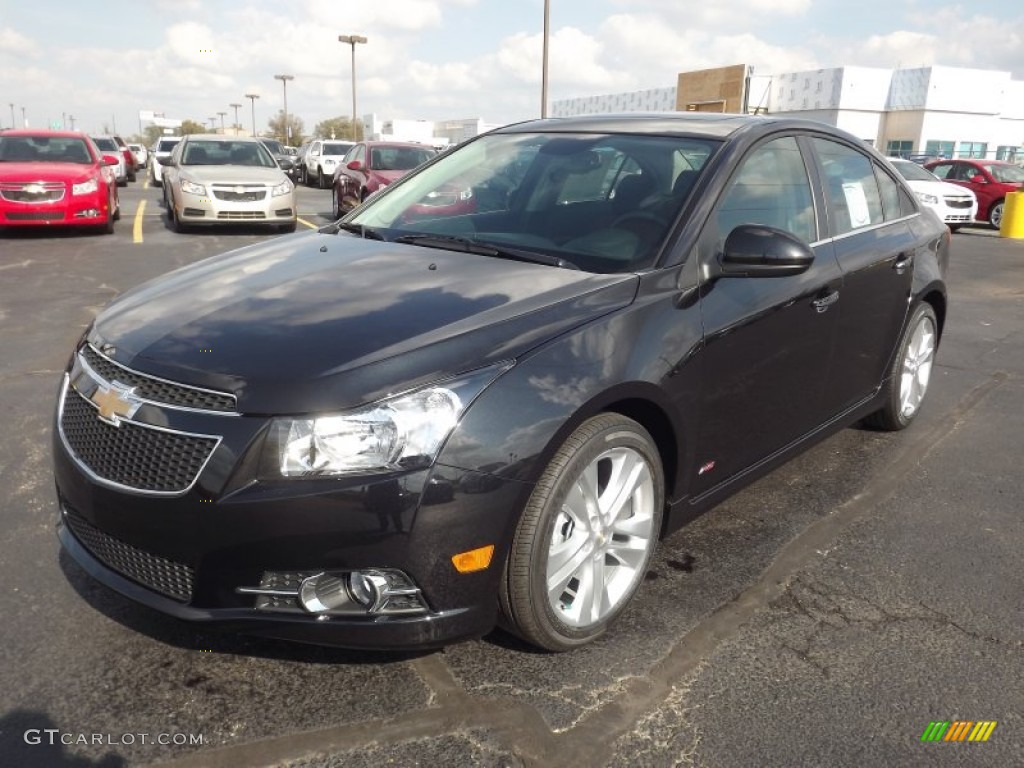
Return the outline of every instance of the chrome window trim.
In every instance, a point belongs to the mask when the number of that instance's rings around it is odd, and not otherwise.
[[[222,436],[193,433],[158,426],[121,417],[120,421],[141,428],[180,436],[206,439],[216,441],[209,454],[187,487],[178,491],[157,491],[141,489],[119,483],[99,476],[81,459],[71,446],[63,430],[63,413],[68,391],[73,389],[70,384],[70,375],[65,372],[58,404],[57,419],[57,428],[62,444],[75,465],[91,479],[103,486],[143,496],[178,497],[189,493],[205,470],[223,440]],[[75,390],[75,394],[84,400],[98,412],[96,405]]]
[[[223,416],[237,417],[242,415],[237,411],[237,398],[234,394],[181,383],[132,369],[115,361],[103,354],[92,344],[87,342],[87,346],[109,363],[132,374],[169,385],[229,398],[233,401],[236,410],[232,411],[211,410],[173,404],[155,400],[133,393],[133,397],[147,404],[159,407],[195,413]],[[92,368],[80,350],[76,353],[77,359],[95,381],[109,386],[111,383]]]
[[[919,211],[909,215],[854,229],[839,235],[837,235],[820,242],[838,241],[853,236],[879,229],[897,223],[910,220],[922,216]]]

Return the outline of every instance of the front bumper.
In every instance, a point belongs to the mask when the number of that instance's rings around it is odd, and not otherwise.
[[[185,492],[157,495],[119,488],[96,476],[73,451],[64,431],[60,409],[54,425],[54,469],[61,514],[58,530],[64,548],[89,575],[129,598],[166,614],[207,626],[312,643],[359,648],[428,648],[485,634],[495,625],[498,581],[524,484],[442,466],[384,476],[310,480],[256,480],[252,469],[261,448],[266,417],[214,415],[169,408],[158,410],[160,428],[223,435],[193,483]],[[283,611],[240,589],[266,584],[267,573],[339,572],[375,568],[396,569],[407,575],[419,590],[425,610],[416,614],[315,615],[295,605]],[[493,542],[496,552],[488,570],[458,574],[450,557]],[[155,413],[140,409],[138,425]],[[81,396],[65,389],[61,399]]]
[[[176,213],[181,221],[188,224],[287,224],[297,222],[297,204],[294,188],[290,193],[273,197],[268,188],[262,200],[228,200],[220,198],[217,194],[236,194],[232,192],[217,190],[208,190],[205,196],[196,195],[179,190],[176,196]]]
[[[27,226],[31,227],[46,226],[96,226],[106,224],[111,216],[108,197],[109,193],[105,186],[101,186],[99,191],[81,195],[72,195],[68,191],[60,201],[49,203],[24,203],[0,200],[0,226],[8,227]]]

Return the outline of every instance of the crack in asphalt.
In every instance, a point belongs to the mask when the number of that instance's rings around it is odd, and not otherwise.
[[[341,725],[198,752],[159,764],[167,768],[224,768],[237,765],[272,766],[326,754],[344,753],[388,743],[396,743],[476,730],[486,732],[496,745],[527,765],[593,767],[606,761],[611,747],[658,717],[659,706],[678,707],[706,659],[726,640],[734,635],[757,613],[784,605],[785,598],[817,625],[810,637],[829,627],[794,595],[794,586],[833,601],[832,596],[815,591],[799,578],[800,572],[816,558],[826,556],[839,533],[893,494],[904,477],[963,425],[971,411],[1012,376],[997,370],[963,396],[944,418],[909,442],[864,488],[828,516],[815,521],[783,547],[759,579],[709,615],[683,637],[644,676],[620,678],[611,684],[621,690],[617,696],[586,711],[575,725],[561,733],[552,731],[537,708],[524,702],[470,694],[457,680],[440,652],[413,660],[410,665],[431,692],[429,708],[388,719]],[[962,627],[945,614],[922,604],[932,615],[894,615],[864,600],[883,616],[876,623],[900,620],[937,621],[984,641],[1003,642]],[[810,642],[805,649],[787,648],[827,675],[827,669],[809,658]],[[697,732],[691,749],[680,756],[678,765],[694,759],[700,736]],[[826,612],[845,626],[853,622],[843,609]]]

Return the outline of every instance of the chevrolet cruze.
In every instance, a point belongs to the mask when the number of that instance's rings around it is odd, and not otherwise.
[[[53,435],[60,541],[87,573],[134,601],[199,624],[318,643],[371,648],[428,647],[479,636],[500,623],[542,649],[566,651],[601,636],[636,596],[658,540],[821,438],[857,421],[895,431],[910,425],[922,406],[947,310],[944,277],[951,236],[880,155],[853,136],[818,123],[744,116],[690,114],[599,116],[522,123],[484,135],[425,164],[330,227],[237,250],[174,272],[130,291],[101,312],[75,349],[60,387]],[[440,191],[463,190],[474,206],[433,205]]]

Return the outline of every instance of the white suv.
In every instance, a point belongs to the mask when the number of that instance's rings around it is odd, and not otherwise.
[[[331,185],[335,172],[342,160],[355,143],[347,141],[317,139],[311,142],[303,158],[299,171],[300,177],[299,181],[308,185],[315,184],[321,189],[325,189]]]
[[[162,185],[162,167],[159,161],[160,158],[169,156],[176,145],[180,142],[182,137],[170,136],[163,136],[153,146],[151,154],[151,163],[150,168],[151,180],[154,185]]]

